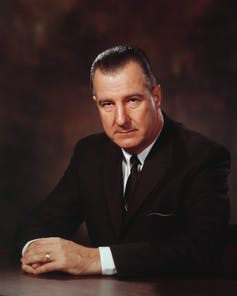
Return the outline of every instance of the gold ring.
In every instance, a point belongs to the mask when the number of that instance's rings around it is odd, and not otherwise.
[[[47,253],[45,256],[46,260],[49,261],[50,261],[50,254]]]

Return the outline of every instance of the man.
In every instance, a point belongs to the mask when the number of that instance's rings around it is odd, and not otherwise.
[[[101,53],[95,60],[91,69],[91,80],[94,100],[97,106],[105,133],[90,136],[78,142],[68,168],[56,187],[45,201],[29,215],[19,230],[18,245],[23,254],[21,261],[23,270],[28,273],[37,274],[53,271],[62,271],[72,274],[117,274],[121,276],[157,274],[158,275],[184,275],[213,273],[220,265],[225,231],[228,223],[229,211],[227,176],[229,172],[230,160],[229,153],[221,146],[169,119],[161,110],[161,91],[152,72],[148,59],[141,49],[130,46],[118,46]],[[69,239],[84,220],[87,226],[91,247],[86,247],[73,242]],[[136,163],[130,164],[130,158]]]

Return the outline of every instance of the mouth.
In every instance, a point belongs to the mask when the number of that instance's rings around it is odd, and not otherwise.
[[[115,134],[123,135],[127,135],[135,132],[137,131],[134,129],[132,130],[128,130],[120,131],[116,131]]]
[[[134,129],[132,130],[117,131],[116,130],[114,134],[117,136],[126,138],[127,137],[133,136],[133,134],[138,130]]]

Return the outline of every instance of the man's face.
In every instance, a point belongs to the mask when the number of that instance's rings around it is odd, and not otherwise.
[[[93,81],[94,93],[93,99],[96,101],[104,130],[108,137],[116,144],[132,154],[137,154],[143,151],[155,139],[163,125],[163,120],[159,106],[161,101],[160,86],[156,86],[152,91],[149,89],[146,77],[138,63],[132,61],[128,63],[116,72],[103,73],[98,68],[95,73]]]

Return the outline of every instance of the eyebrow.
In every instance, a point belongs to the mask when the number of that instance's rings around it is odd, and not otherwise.
[[[143,98],[144,96],[143,94],[139,93],[133,93],[129,94],[123,97],[124,100],[125,98],[125,100],[130,98],[133,97]],[[113,101],[113,99],[111,98],[97,98],[96,96],[96,98],[99,103],[102,102],[109,101]]]
[[[126,96],[125,97],[125,98],[136,97],[143,97],[144,95],[140,93],[132,93]]]

